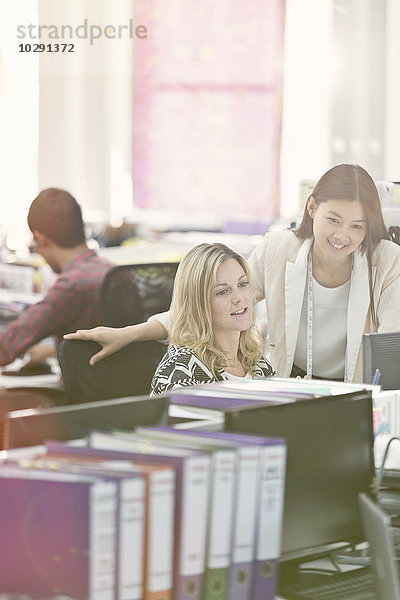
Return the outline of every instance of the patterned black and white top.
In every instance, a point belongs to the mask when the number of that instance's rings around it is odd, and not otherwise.
[[[204,363],[191,348],[183,346],[170,345],[167,352],[162,359],[157,368],[152,381],[150,394],[153,396],[165,393],[167,391],[179,386],[189,386],[215,382],[229,379],[229,375],[224,370],[220,370],[216,378]],[[262,355],[251,375],[254,377],[269,377],[275,374],[273,368]]]

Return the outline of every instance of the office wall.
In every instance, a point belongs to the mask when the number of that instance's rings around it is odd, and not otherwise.
[[[400,178],[400,118],[398,109],[400,98],[400,86],[397,73],[400,62],[400,43],[398,33],[400,25],[400,6],[397,0],[344,0],[340,3],[329,0],[287,0],[282,156],[282,186],[281,207],[283,215],[292,216],[298,200],[298,183],[300,179],[317,180],[331,165],[343,162],[355,162],[363,165],[376,180]]]
[[[385,77],[385,89],[384,104],[383,108],[385,117],[384,124],[385,154],[384,152],[384,171],[383,175],[384,179],[396,181],[400,181],[400,79],[398,75],[400,63],[400,37],[399,33],[400,25],[400,3],[396,0],[386,0],[386,36],[384,73]]]
[[[52,73],[39,68],[37,56],[17,62],[15,29],[18,22],[28,22],[36,11],[58,11],[71,7],[84,6],[91,19],[98,19],[99,12],[128,6],[127,19],[131,2],[112,3],[107,0],[75,0],[67,3],[62,0],[3,0],[0,4],[0,176],[3,198],[7,199],[7,211],[3,209],[2,222],[23,222],[27,207],[40,187],[57,184],[68,187],[91,209],[113,214],[128,212],[132,199],[132,144],[133,110],[132,74],[129,70],[130,54],[118,54],[103,60],[107,72],[102,74],[80,53],[81,71]],[[374,177],[399,180],[400,158],[400,82],[397,74],[400,61],[400,5],[398,0],[343,0],[340,4],[331,0],[286,0],[283,138],[281,162],[281,208],[283,215],[291,216],[297,207],[299,178],[317,178],[333,162],[341,159],[340,153],[332,154],[333,95],[329,92],[334,72],[333,42],[335,35],[335,19],[346,19],[346,11],[359,11],[363,18],[352,17],[352,27],[344,41],[349,58],[357,57],[354,82],[353,108],[360,107],[358,130],[364,132],[370,110],[376,110],[375,122],[379,122],[380,135],[373,134],[370,146],[381,166],[372,168]],[[344,158],[365,161],[362,155],[349,154]],[[340,127],[341,120],[338,112],[335,121]]]
[[[0,244],[2,236],[2,227],[7,228],[11,225],[20,223],[25,226],[27,197],[32,199],[32,194],[36,192],[38,185],[37,163],[38,141],[38,95],[39,91],[38,78],[39,59],[35,54],[28,63],[21,59],[25,56],[18,53],[18,40],[16,36],[16,28],[21,18],[21,7],[27,21],[35,17],[35,2],[0,2],[0,178],[1,200],[0,227]]]
[[[153,13],[149,23],[152,39],[152,66],[146,79],[140,73],[134,80],[134,157],[135,205],[144,208],[190,211],[194,214],[205,212],[226,216],[231,214],[268,222],[279,213],[279,170],[285,0],[219,0],[190,0],[178,1],[152,0]]]
[[[70,189],[84,206],[88,218],[102,218],[111,219],[128,214],[132,206],[132,101],[133,44],[131,40],[103,39],[75,39],[75,52],[65,61],[51,62],[52,56],[42,56],[40,74],[38,179],[39,189],[53,185]],[[106,0],[75,0],[71,3],[60,0],[39,0],[38,5],[40,23],[71,23],[75,28],[83,25],[86,18],[89,27],[104,27],[107,23],[116,28],[119,24],[128,24],[133,17],[133,3],[128,0],[119,0],[117,4]]]

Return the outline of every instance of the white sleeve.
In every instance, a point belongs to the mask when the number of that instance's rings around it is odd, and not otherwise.
[[[266,233],[263,240],[258,244],[249,257],[248,262],[250,267],[251,277],[253,283],[255,294],[255,301],[258,302],[265,298],[265,291],[264,287],[265,275],[265,255],[268,238]]]
[[[155,319],[161,323],[166,330],[169,335],[170,327],[170,313],[168,310],[167,312],[161,313],[156,314],[149,317],[148,321]],[[168,336],[166,339],[162,340],[156,340],[162,342],[166,343],[165,342],[168,340]]]

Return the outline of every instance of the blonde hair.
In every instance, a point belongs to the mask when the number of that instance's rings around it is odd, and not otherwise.
[[[216,275],[218,267],[228,259],[235,259],[243,269],[251,286],[250,274],[247,261],[240,255],[230,248],[221,243],[200,244],[188,252],[179,265],[175,279],[170,312],[170,343],[179,346],[189,346],[207,366],[215,376],[227,366],[227,355],[217,343],[213,333],[210,301],[212,292],[216,284]],[[255,325],[255,316],[253,310],[253,322],[249,329],[240,333],[239,344],[239,357],[246,372],[252,372],[261,356],[262,348],[261,336]]]
[[[366,221],[366,235],[360,247],[361,252],[366,254],[368,269],[371,320],[375,330],[379,327],[373,299],[372,255],[375,248],[382,239],[391,239],[383,220],[380,200],[377,188],[373,180],[366,170],[359,165],[342,163],[333,167],[324,174],[317,183],[307,201],[301,224],[295,233],[300,239],[305,239],[313,236],[313,221],[307,209],[310,199],[313,198],[316,206],[324,202],[332,200],[359,201],[363,209]]]

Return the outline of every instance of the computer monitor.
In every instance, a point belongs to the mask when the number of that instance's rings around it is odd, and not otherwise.
[[[400,389],[400,331],[395,332],[379,333],[363,334],[363,379],[365,383],[372,383],[378,369],[380,374],[379,383],[383,390]]]
[[[282,545],[282,561],[321,554],[335,543],[361,541],[363,537],[358,505],[358,492],[369,491],[374,476],[373,453],[372,401],[370,391],[362,390],[353,393],[303,400],[277,405],[252,407],[228,411],[225,416],[225,430],[284,437],[287,441],[287,463]]]
[[[168,424],[168,396],[138,396],[136,397],[126,397],[108,400],[50,408],[41,408],[21,410],[10,412],[5,416],[3,449],[39,445],[50,439],[57,440],[77,439],[85,436],[93,429],[105,430],[109,431],[115,429],[132,431],[136,425],[145,425]]]
[[[26,265],[6,263],[2,262],[0,265],[0,289],[10,291],[11,295],[21,293],[32,294],[35,289],[35,281],[37,278],[37,269],[32,265]]]

